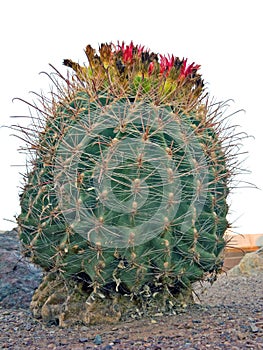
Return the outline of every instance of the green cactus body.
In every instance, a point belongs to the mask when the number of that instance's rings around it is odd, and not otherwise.
[[[228,212],[227,198],[230,172],[217,118],[218,113],[207,106],[201,76],[197,73],[199,66],[193,64],[187,67],[186,60],[156,55],[132,43],[128,46],[105,44],[100,47],[100,57],[89,45],[86,50],[90,66],[86,68],[66,59],[64,63],[74,69],[75,75],[59,88],[60,95],[53,94],[52,103],[44,103],[43,116],[46,124],[38,131],[38,138],[34,145],[35,157],[31,169],[26,177],[26,184],[21,195],[21,213],[18,218],[20,237],[26,255],[48,272],[60,275],[66,280],[84,279],[90,290],[112,291],[136,297],[146,290],[161,293],[165,290],[174,296],[187,289],[196,281],[216,276],[222,265],[222,252],[225,246],[224,234],[228,226],[226,216]]]

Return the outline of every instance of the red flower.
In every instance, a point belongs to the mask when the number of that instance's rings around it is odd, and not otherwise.
[[[160,72],[161,74],[165,73],[168,74],[171,69],[174,65],[175,59],[173,55],[170,58],[170,55],[168,55],[168,59],[166,56],[160,55]]]
[[[151,75],[153,71],[154,67],[154,62],[150,62],[148,69],[148,74]]]
[[[135,50],[139,57],[140,57],[143,52],[145,52],[144,47],[145,46],[137,45],[135,46]]]
[[[193,63],[187,67],[186,65],[187,63],[187,59],[184,59],[181,68],[179,76],[179,79],[183,79],[189,75],[194,71],[196,71],[201,67],[200,65],[196,65]]]
[[[132,40],[130,44],[131,45],[126,45],[126,48],[122,48],[123,54],[123,60],[125,63],[128,62],[132,62],[133,58],[133,52],[134,46]]]

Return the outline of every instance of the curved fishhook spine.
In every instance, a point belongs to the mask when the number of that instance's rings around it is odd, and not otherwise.
[[[70,80],[65,78],[58,70],[58,69],[53,66],[53,65],[49,63],[49,66],[57,73],[59,77],[63,80],[69,85],[71,85],[71,84]]]
[[[60,93],[63,93],[63,91],[60,86],[58,82],[54,79],[53,78],[50,73],[44,72],[46,71],[42,71],[38,74],[43,74],[47,76],[51,81],[57,89],[58,91],[59,89]]]
[[[16,100],[20,101],[24,103],[38,111],[42,114],[44,114],[49,117],[49,114],[39,108],[35,105],[34,105],[31,103],[21,98],[17,97],[16,97],[12,99],[12,103],[13,102]]]
[[[27,144],[29,144],[33,147],[35,147],[35,144],[23,138],[22,137],[15,134],[11,134],[10,136],[16,137],[21,140]]]
[[[34,95],[38,97],[40,102],[44,108],[49,109],[47,108],[46,108],[48,104],[51,104],[52,102],[53,101],[40,93],[34,92],[36,91],[29,91],[29,93]]]

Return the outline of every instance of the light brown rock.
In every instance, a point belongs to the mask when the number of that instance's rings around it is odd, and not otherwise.
[[[231,269],[228,273],[228,275],[232,276],[245,275],[249,275],[260,272],[260,271],[263,272],[263,247],[256,251],[257,252],[248,253],[243,257],[239,264]]]

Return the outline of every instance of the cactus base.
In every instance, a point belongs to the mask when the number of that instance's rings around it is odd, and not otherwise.
[[[194,303],[194,301],[191,289],[180,290],[180,293],[173,295],[169,292],[164,290],[151,294],[150,290],[137,296],[126,295],[112,292],[108,295],[99,291],[96,293],[86,289],[85,283],[73,281],[65,281],[61,275],[50,273],[45,276],[39,287],[35,292],[30,306],[33,316],[48,324],[55,324],[61,327],[66,327],[78,324],[86,325],[113,324],[130,319],[137,319],[143,317],[149,317],[160,314],[173,314],[181,308]]]

